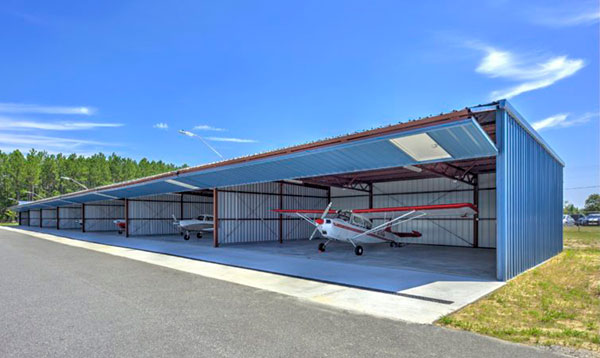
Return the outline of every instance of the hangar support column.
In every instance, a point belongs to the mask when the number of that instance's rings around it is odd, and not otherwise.
[[[478,249],[479,245],[479,214],[475,213],[473,216],[473,247]],[[474,175],[473,196],[473,205],[479,209],[479,179],[478,175]]]
[[[85,220],[86,222],[85,210],[86,204],[84,203],[82,203],[81,210],[81,222],[82,232],[85,232]]]
[[[283,218],[282,214],[278,214],[278,229],[279,243],[282,244],[283,242]],[[280,181],[279,186],[279,210],[283,209],[283,187],[284,183]]]
[[[214,189],[213,190],[213,219],[214,217],[213,226],[213,245],[216,249],[219,245],[219,219],[218,212],[219,214],[218,207],[218,189],[216,188]]]
[[[59,230],[60,228],[60,224],[59,226],[60,220],[60,207],[57,206],[56,209],[56,229]]]
[[[129,199],[125,199],[124,204],[124,211],[125,229],[125,237],[129,238]]]

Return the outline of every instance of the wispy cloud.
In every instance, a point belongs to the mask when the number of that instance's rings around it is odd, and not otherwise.
[[[545,7],[537,7],[527,11],[528,17],[534,22],[538,24],[553,27],[564,27],[586,25],[594,24],[600,22],[600,7],[597,1],[587,1],[567,2],[562,6],[556,5]]]
[[[165,130],[167,130],[169,128],[167,123],[164,123],[160,122],[162,123],[157,123],[153,125],[153,129],[154,128]]]
[[[255,143],[258,141],[251,139],[234,138],[226,137],[206,137],[204,138],[211,141],[224,142],[244,143]]]
[[[553,128],[564,128],[582,124],[589,122],[591,119],[596,118],[600,115],[600,113],[595,113],[589,112],[574,118],[570,118],[570,113],[561,113],[551,116],[539,121],[533,123],[532,126],[534,129],[539,131],[541,130]]]
[[[83,130],[87,130],[99,128],[111,128],[124,126],[123,124],[117,123],[80,122],[67,121],[51,122],[44,122],[29,120],[22,120],[13,118],[3,117],[0,116],[0,128],[3,130],[23,130],[32,129],[47,130],[60,131]]]
[[[213,127],[209,125],[198,125],[193,128],[195,130],[213,131],[225,131],[225,129],[221,128]]]
[[[65,149],[72,150],[77,149],[83,146],[87,146],[91,145],[98,146],[104,146],[109,144],[109,143],[87,140],[67,138],[53,137],[48,136],[28,135],[12,134],[0,133],[0,145],[7,146],[25,146],[34,147],[41,150],[46,149]]]
[[[571,59],[566,56],[546,57],[542,58],[538,56],[518,56],[509,51],[500,50],[490,46],[470,43],[470,46],[482,50],[485,54],[476,69],[477,72],[485,75],[491,78],[502,78],[520,83],[504,89],[493,91],[490,95],[491,100],[506,98],[511,98],[523,93],[547,87],[552,85],[558,81],[573,75],[585,66],[583,59]]]
[[[24,113],[47,114],[79,115],[92,115],[97,112],[96,108],[83,106],[49,106],[34,104],[8,103],[0,103],[0,113]]]

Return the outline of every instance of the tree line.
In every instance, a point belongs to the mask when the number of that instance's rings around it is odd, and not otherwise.
[[[37,151],[32,149],[24,155],[20,150],[15,150],[9,153],[0,151],[0,219],[4,221],[14,219],[14,214],[6,209],[20,201],[27,201],[50,197],[76,191],[83,190],[83,186],[90,188],[157,174],[175,170],[182,167],[160,161],[151,161],[145,158],[138,161],[128,158],[121,157],[114,153],[109,156],[99,153],[87,157],[79,155],[50,154],[44,151]]]
[[[583,208],[578,208],[573,204],[566,201],[563,208],[563,213],[568,215],[579,214],[600,213],[600,194],[590,194],[586,200]]]

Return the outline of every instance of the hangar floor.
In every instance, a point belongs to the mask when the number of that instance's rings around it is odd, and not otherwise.
[[[411,245],[401,248],[391,248],[386,245],[365,245],[365,255],[357,258],[348,245],[332,243],[324,254],[316,250],[317,241],[302,240],[280,243],[264,243],[225,245],[217,249],[212,248],[212,239],[209,234],[199,240],[195,238],[185,241],[179,235],[153,236],[135,236],[128,238],[113,232],[104,233],[94,232],[82,233],[77,230],[61,230],[20,227],[28,230],[56,235],[74,239],[165,254],[295,277],[399,295],[422,300],[460,307],[494,290],[500,283],[494,279],[495,263],[495,250],[419,245]]]

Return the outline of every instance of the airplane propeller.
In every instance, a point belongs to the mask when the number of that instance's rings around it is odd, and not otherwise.
[[[319,219],[318,219],[314,221],[318,223],[320,219],[321,223],[322,223],[324,219],[328,214],[332,205],[332,202],[330,202],[323,213]],[[318,230],[318,224],[313,224],[315,225],[315,229],[314,230],[309,238],[309,241],[313,239]]]

